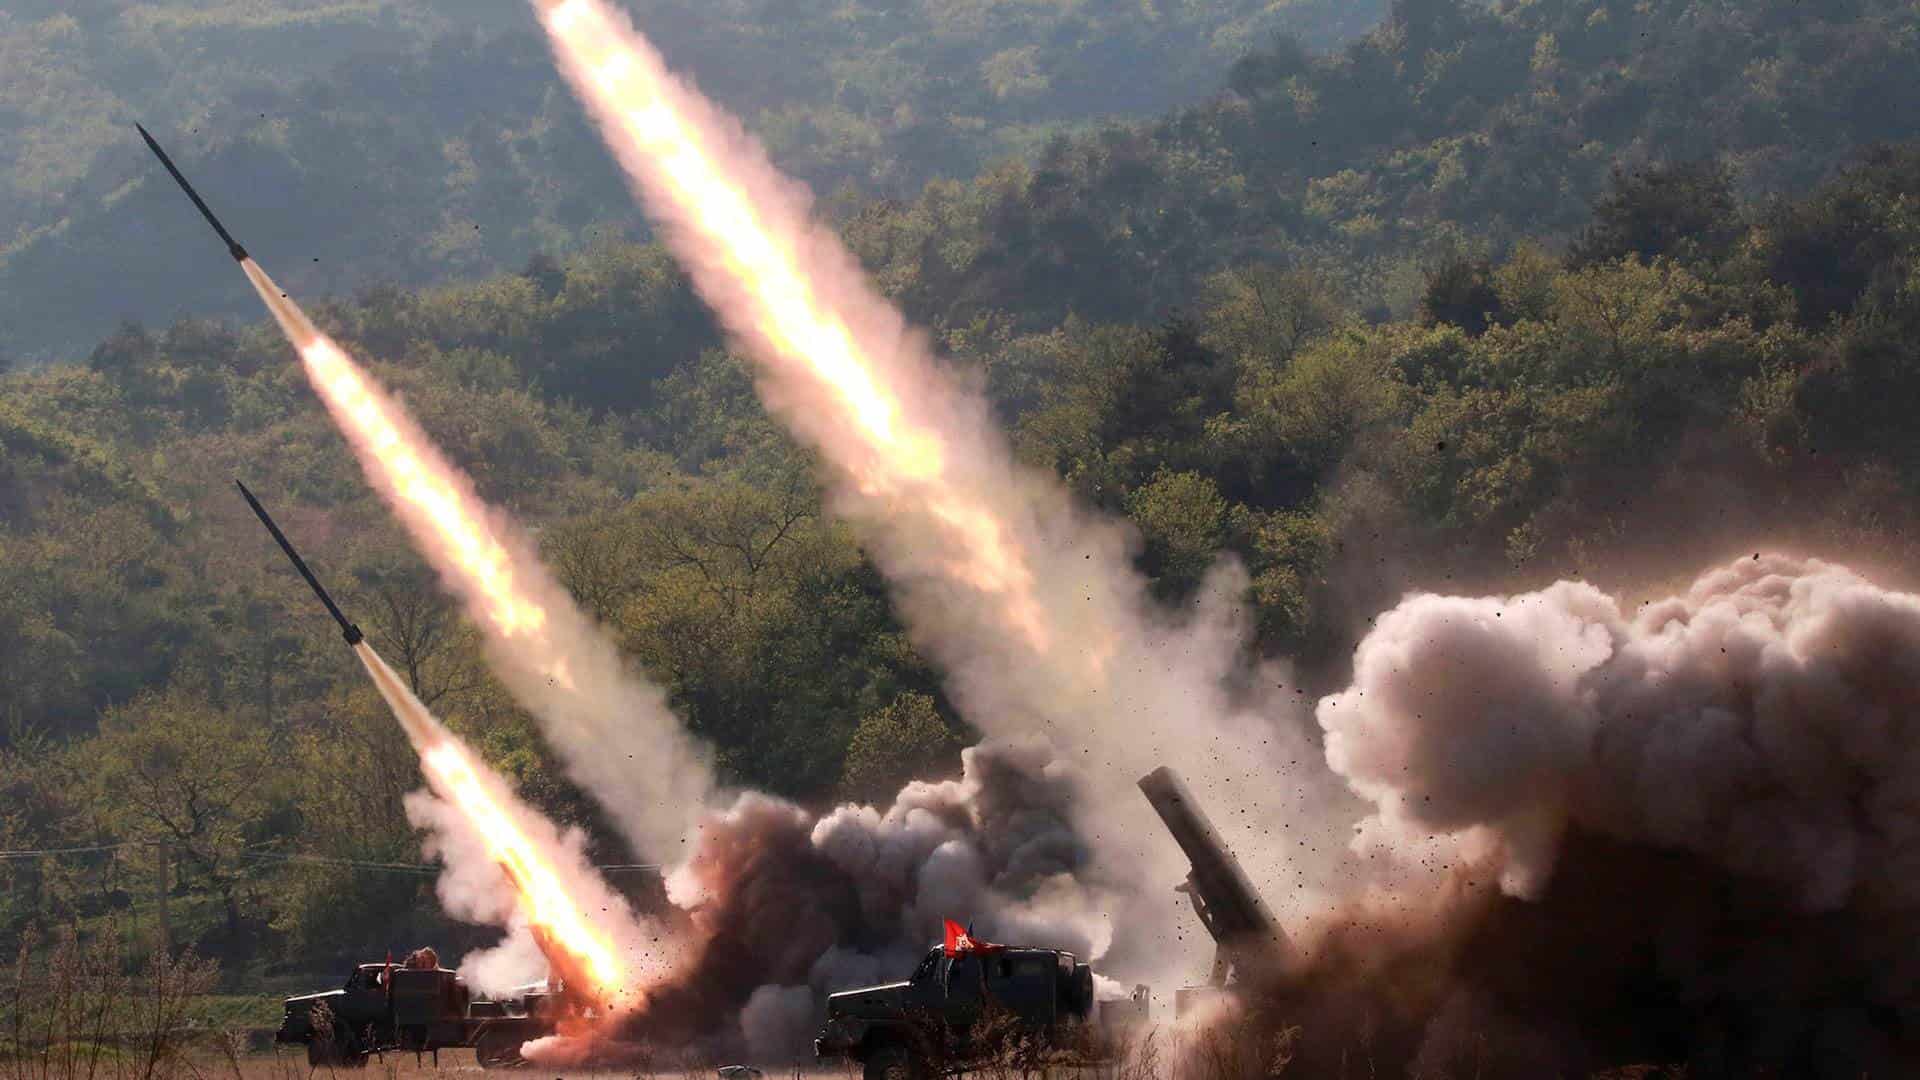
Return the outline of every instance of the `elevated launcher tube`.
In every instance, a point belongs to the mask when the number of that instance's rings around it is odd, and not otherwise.
[[[1164,766],[1141,778],[1137,783],[1191,863],[1189,877],[1178,889],[1188,895],[1199,918],[1216,944],[1211,983],[1222,988],[1229,982],[1244,983],[1277,976],[1288,968],[1294,954],[1282,928],[1176,773]]]

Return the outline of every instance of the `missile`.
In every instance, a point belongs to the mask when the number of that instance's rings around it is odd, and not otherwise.
[[[212,227],[227,247],[235,262],[245,262],[248,258],[248,253],[230,234],[162,148],[143,126],[136,124],[137,130],[148,146]]]
[[[348,646],[358,646],[364,638],[362,631],[345,616],[258,500],[242,482],[236,479],[236,484],[249,505],[340,627]]]

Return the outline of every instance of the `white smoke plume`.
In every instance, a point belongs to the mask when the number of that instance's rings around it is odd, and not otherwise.
[[[508,928],[510,936],[498,946],[466,957],[460,969],[471,984],[484,993],[502,995],[552,975],[550,962],[559,963],[589,984],[570,988],[586,992],[601,1005],[631,1009],[644,1004],[647,987],[664,979],[678,959],[659,923],[640,916],[595,870],[585,855],[585,837],[576,830],[563,831],[519,800],[508,785],[441,724],[373,650],[362,641],[355,651],[421,758],[429,790],[408,795],[406,806],[410,822],[427,833],[426,853],[444,864],[435,888],[448,914],[472,923]]]
[[[1318,804],[1341,794],[1326,778],[1281,670],[1246,670],[1245,576],[1232,568],[1216,574],[1189,611],[1169,612],[1152,602],[1134,565],[1138,540],[1124,525],[1080,511],[1056,479],[1017,465],[980,395],[962,389],[829,232],[810,221],[807,193],[779,175],[740,126],[676,77],[625,17],[600,0],[540,0],[539,7],[561,68],[600,125],[606,140],[719,320],[758,365],[760,391],[769,408],[830,464],[834,509],[859,526],[863,541],[891,581],[909,629],[949,675],[949,691],[963,714],[990,738],[1042,733],[1079,765],[1089,789],[1071,813],[1100,860],[1144,886],[1124,924],[1155,939],[1139,943],[1135,975],[1151,974],[1146,956],[1199,951],[1178,941],[1171,889],[1186,866],[1133,784],[1154,766],[1172,763],[1217,813],[1219,827],[1281,910],[1305,901],[1301,886],[1325,886],[1342,838]]]
[[[251,261],[242,267],[303,361],[313,384],[360,461],[363,470],[483,633],[492,667],[516,698],[531,711],[572,777],[606,806],[613,821],[644,856],[671,860],[714,785],[707,751],[684,731],[660,689],[632,670],[603,630],[578,607],[541,562],[532,543],[500,513],[485,505],[466,474],[448,463],[397,400],[386,393]]]
[[[1727,871],[1787,890],[1809,912],[1863,905],[1904,910],[1920,908],[1920,751],[1914,706],[1920,705],[1920,597],[1882,588],[1840,565],[1775,555],[1754,555],[1700,577],[1686,593],[1623,612],[1620,602],[1590,585],[1564,582],[1538,592],[1489,599],[1414,595],[1380,619],[1356,652],[1353,686],[1319,703],[1329,764],[1378,809],[1361,841],[1377,851],[1446,862],[1458,856],[1492,860],[1510,893],[1533,896],[1551,877],[1559,836],[1570,826],[1625,842],[1695,853]]]

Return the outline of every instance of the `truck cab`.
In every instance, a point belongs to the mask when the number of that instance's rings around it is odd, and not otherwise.
[[[276,1042],[305,1044],[312,1065],[363,1066],[369,1054],[390,1049],[429,1051],[445,1046],[466,1045],[473,996],[463,980],[452,970],[407,968],[386,963],[358,964],[339,989],[287,998]]]
[[[930,1074],[941,1062],[962,1062],[990,1051],[981,1022],[991,1013],[1004,1020],[1006,1028],[996,1027],[991,1036],[1026,1035],[1049,1038],[1060,1024],[1087,1020],[1093,1008],[1092,970],[1071,953],[1044,949],[1007,947],[949,955],[941,948],[930,949],[907,980],[830,995],[825,1023],[814,1044],[817,1058],[847,1058],[863,1064],[867,1080],[897,1080]]]

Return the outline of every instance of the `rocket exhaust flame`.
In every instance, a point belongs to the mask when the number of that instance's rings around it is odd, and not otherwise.
[[[227,246],[298,354],[314,386],[359,457],[363,469],[484,632],[494,668],[517,698],[534,714],[573,778],[598,796],[636,848],[655,857],[674,851],[713,787],[707,754],[683,731],[660,690],[631,672],[611,642],[544,568],[530,543],[479,499],[469,478],[446,462],[414,422],[338,345],[326,337],[233,238],[144,128],[142,137]],[[358,632],[342,620],[350,642]]]
[[[455,813],[435,814],[432,807],[419,807],[437,836],[449,873],[441,880],[444,893],[451,878],[495,865],[515,895],[511,913],[523,921],[553,970],[565,973],[568,983],[609,1007],[634,1003],[635,983],[612,935],[585,916],[581,897],[598,900],[608,926],[619,928],[633,946],[645,939],[641,927],[626,906],[567,845],[553,826],[518,802],[506,784],[483,765],[431,713],[348,620],[261,503],[244,484],[236,481],[248,504],[336,622],[418,755],[431,792]]]
[[[339,346],[322,334],[252,259],[240,265],[300,356],[313,384],[360,459],[363,469],[485,633],[494,668],[520,701],[534,713],[575,779],[601,799],[628,837],[643,853],[671,853],[712,788],[706,753],[686,735],[658,689],[631,672],[609,640],[548,573],[527,541],[477,497],[469,478],[445,461],[414,422]]]
[[[1116,880],[1156,882],[1140,911],[1114,914],[1115,922],[1161,928],[1180,917],[1157,883],[1179,881],[1185,865],[1133,788],[1134,778],[1162,764],[1178,768],[1213,802],[1245,808],[1221,826],[1269,896],[1315,904],[1306,886],[1334,886],[1334,855],[1345,842],[1335,815],[1311,812],[1346,796],[1315,762],[1305,714],[1276,670],[1246,670],[1245,575],[1223,568],[1181,615],[1154,605],[1133,562],[1138,543],[1123,525],[1081,511],[1055,479],[1017,465],[981,396],[961,389],[895,309],[866,283],[857,262],[829,231],[810,222],[807,194],[779,175],[741,127],[674,75],[626,17],[601,0],[547,0],[536,4],[559,65],[707,302],[759,369],[758,388],[770,411],[819,451],[837,474],[835,509],[859,525],[863,541],[891,582],[909,630],[947,671],[949,692],[967,718],[988,736],[1016,738],[1040,731],[1090,768],[1075,818]],[[1290,816],[1298,847],[1269,842],[1281,813]]]
[[[432,792],[455,808],[518,895],[518,909],[543,951],[553,956],[553,966],[576,979],[584,977],[595,1000],[612,1005],[629,1004],[638,989],[613,937],[586,914],[578,900],[579,884],[564,881],[557,854],[535,841],[520,821],[534,815],[507,792],[505,783],[479,763],[467,747],[447,731],[367,643],[355,644],[354,651],[418,752]],[[573,867],[574,879],[593,875],[590,868]],[[602,884],[599,888],[611,899],[612,891]]]
[[[921,517],[944,533],[945,574],[997,599],[1003,625],[1035,649],[1048,649],[1056,638],[1034,594],[1034,571],[994,510],[970,497],[964,462],[952,460],[945,433],[936,430],[902,391],[917,381],[928,392],[926,373],[909,370],[918,359],[898,344],[905,327],[877,298],[828,296],[818,282],[838,277],[858,284],[855,271],[847,258],[807,224],[804,213],[783,213],[793,201],[758,188],[779,186],[774,176],[744,177],[716,113],[668,73],[657,54],[595,2],[569,0],[545,6],[545,22],[575,83],[602,116],[622,161],[666,211],[704,289],[734,333],[757,346],[756,352],[795,392],[825,404],[827,409],[807,426],[835,432],[836,461],[866,499]],[[840,299],[868,305],[866,312],[848,312]],[[873,348],[879,336],[896,339],[881,350]],[[900,369],[886,370],[889,352]]]

